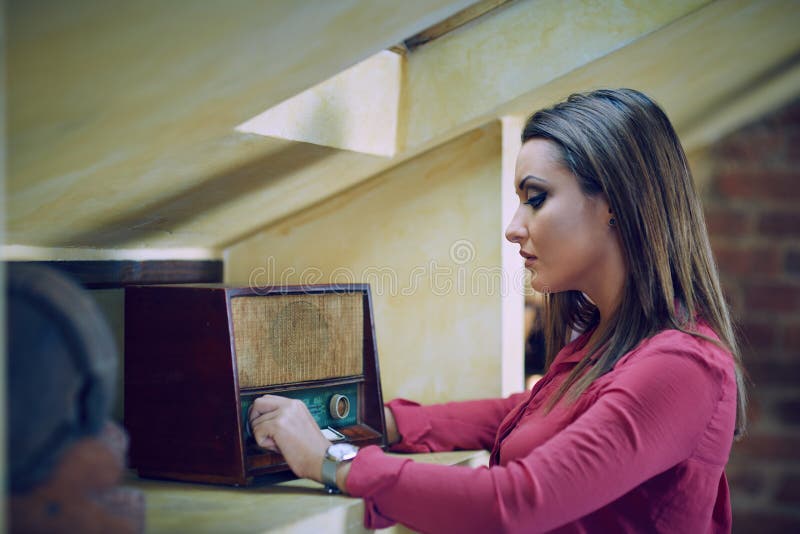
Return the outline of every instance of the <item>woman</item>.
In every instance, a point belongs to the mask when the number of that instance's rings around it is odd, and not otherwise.
[[[419,464],[406,458],[388,457],[378,447],[363,448],[352,461],[335,464],[335,482],[341,490],[365,499],[367,526],[381,529],[398,521],[423,532],[651,532],[728,532],[732,526],[725,467],[734,436],[744,430],[745,398],[738,350],[712,258],[701,207],[682,147],[666,115],[646,95],[623,88],[580,94],[531,116],[525,127],[516,167],[516,186],[520,204],[505,233],[508,240],[518,245],[535,289],[545,294],[548,372],[531,391],[500,400],[471,401],[424,407],[399,399],[387,404],[388,434],[394,450],[415,452],[482,447],[491,450],[491,467],[478,469]],[[319,481],[328,444],[301,403],[266,395],[255,402],[250,418],[254,434],[261,445],[281,451],[297,475]]]

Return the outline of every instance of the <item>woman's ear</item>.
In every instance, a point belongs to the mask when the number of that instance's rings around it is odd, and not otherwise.
[[[596,204],[597,224],[615,226],[616,224],[616,214],[614,214],[607,197],[605,194],[602,193],[596,196]],[[615,223],[611,223],[612,219]]]

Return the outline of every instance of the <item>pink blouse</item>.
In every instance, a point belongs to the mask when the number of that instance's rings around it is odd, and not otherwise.
[[[474,468],[416,463],[408,458],[387,456],[376,446],[364,448],[354,461],[346,483],[350,495],[365,498],[365,526],[384,529],[398,521],[420,532],[730,532],[732,515],[724,470],[733,440],[737,400],[733,361],[729,353],[713,343],[670,329],[649,338],[619,360],[614,369],[594,382],[574,403],[565,397],[546,414],[544,405],[584,354],[587,335],[577,338],[557,355],[547,374],[528,392],[501,399],[460,402],[423,407],[402,399],[389,402],[403,440],[392,449],[403,453],[485,448],[491,451],[491,467]],[[708,327],[700,327],[701,334],[718,339]]]

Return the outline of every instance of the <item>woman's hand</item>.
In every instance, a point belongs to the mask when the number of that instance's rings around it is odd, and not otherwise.
[[[297,476],[321,482],[322,462],[330,442],[324,437],[303,401],[272,395],[264,395],[253,402],[248,415],[253,436],[259,446],[282,454],[291,469]]]

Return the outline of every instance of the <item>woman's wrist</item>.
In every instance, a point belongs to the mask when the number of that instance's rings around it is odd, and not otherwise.
[[[353,462],[347,461],[349,462],[344,462],[338,465],[336,471],[336,484],[339,489],[342,493],[348,494],[347,487],[347,479]]]
[[[385,405],[384,410],[386,429],[386,437],[387,445],[392,445],[400,441],[400,436],[392,410]]]

